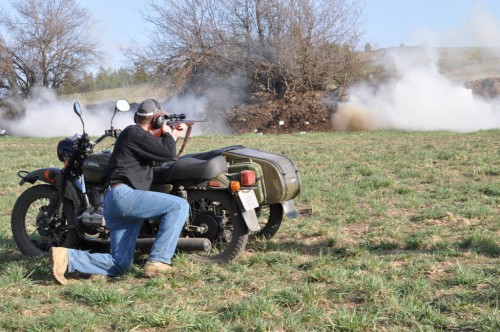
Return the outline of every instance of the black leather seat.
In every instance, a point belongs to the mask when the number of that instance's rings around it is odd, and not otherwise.
[[[200,159],[186,156],[175,161],[169,161],[153,169],[153,183],[171,183],[183,180],[207,180],[213,178],[223,172],[227,172],[228,168],[226,160],[222,155],[220,155],[207,160]]]

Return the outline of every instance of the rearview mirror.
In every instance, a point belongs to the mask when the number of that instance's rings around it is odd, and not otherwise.
[[[73,106],[73,109],[76,114],[80,117],[81,117],[82,113],[82,109],[79,103],[77,102],[75,102]]]
[[[127,101],[123,99],[120,99],[116,101],[115,111],[116,110],[121,112],[125,112],[130,110],[130,106],[128,102]]]

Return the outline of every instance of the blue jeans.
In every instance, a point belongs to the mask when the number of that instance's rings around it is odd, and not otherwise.
[[[120,184],[110,189],[105,195],[103,212],[107,227],[110,231],[111,254],[92,253],[74,249],[68,249],[69,262],[68,267],[68,272],[78,271],[83,273],[116,276],[124,272],[130,268],[133,261],[137,238],[142,224],[142,220],[160,218],[161,222],[149,256],[149,261],[157,261],[170,264],[176,248],[179,237],[189,213],[189,205],[185,199],[176,196],[155,192],[136,190],[124,184]]]

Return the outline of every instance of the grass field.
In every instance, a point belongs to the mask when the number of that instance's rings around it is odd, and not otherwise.
[[[287,219],[274,239],[249,243],[247,252],[234,262],[224,265],[204,265],[190,261],[185,254],[178,254],[174,262],[175,274],[147,281],[141,277],[142,265],[136,263],[131,272],[119,278],[85,277],[71,278],[68,287],[57,286],[49,277],[48,259],[29,259],[19,254],[10,232],[10,214],[15,201],[24,188],[17,186],[16,171],[59,165],[55,151],[57,139],[0,137],[0,330],[13,331],[315,331],[500,331],[499,299],[500,285],[500,130],[462,134],[446,132],[402,132],[312,133],[274,136],[192,137],[187,153],[238,144],[288,155],[297,162],[302,175],[303,191],[296,201],[299,219]],[[145,253],[138,253],[140,262]]]

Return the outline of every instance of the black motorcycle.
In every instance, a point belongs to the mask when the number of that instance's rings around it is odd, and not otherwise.
[[[83,133],[60,141],[57,147],[58,158],[65,165],[61,168],[44,168],[33,171],[18,171],[19,185],[41,183],[30,187],[20,195],[15,204],[12,213],[11,225],[14,239],[21,252],[29,256],[46,255],[52,246],[63,246],[69,248],[79,247],[82,242],[109,244],[109,233],[102,212],[103,195],[106,189],[101,179],[112,152],[107,149],[95,154],[94,147],[108,137],[116,138],[119,133],[113,126],[113,120],[117,112],[129,111],[130,106],[126,100],[117,100],[110,129],[95,141],[91,140],[85,129],[81,108],[78,103],[74,103],[74,111],[82,121]],[[150,190],[177,195],[186,199],[190,206],[190,213],[178,242],[178,249],[188,251],[190,256],[199,261],[214,263],[226,262],[235,259],[245,248],[249,233],[261,231],[256,211],[260,206],[254,191],[259,188],[255,172],[248,169],[229,171],[230,164],[221,153],[205,159],[186,156],[156,167],[154,173],[154,182]],[[138,244],[152,244],[159,225],[159,220],[144,220],[138,240]]]

